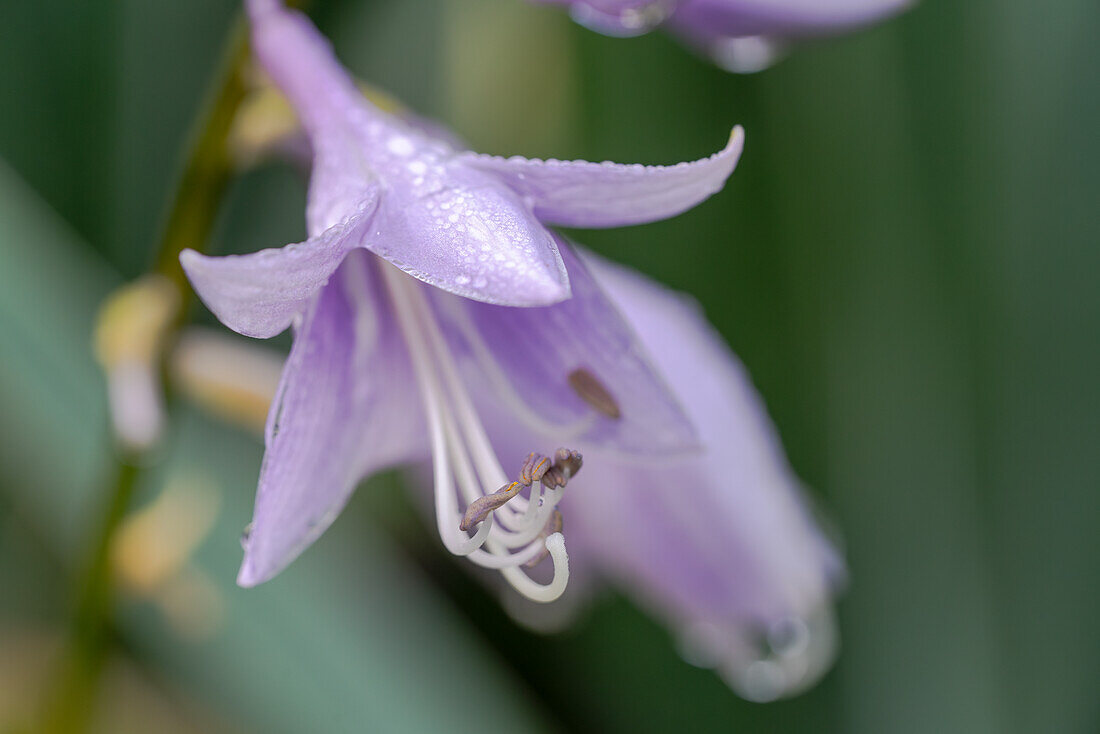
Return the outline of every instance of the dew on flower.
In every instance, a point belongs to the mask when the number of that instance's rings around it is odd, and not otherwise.
[[[768,433],[765,418],[741,405],[743,381],[729,353],[708,354],[686,381],[673,364],[674,385],[655,367],[665,358],[698,353],[710,332],[696,312],[681,314],[682,299],[579,251],[549,226],[612,227],[657,221],[685,212],[719,191],[739,161],[745,134],[735,126],[720,151],[688,163],[650,165],[490,156],[468,151],[408,115],[372,106],[304,15],[286,10],[277,0],[248,0],[256,56],[295,109],[313,152],[304,242],[255,254],[215,258],[184,251],[180,259],[199,296],[226,325],[247,336],[268,338],[293,326],[293,346],[272,405],[255,508],[237,583],[250,587],[274,577],[327,529],[365,475],[430,455],[435,530],[445,551],[498,574],[516,595],[538,603],[555,602],[565,592],[570,575],[564,515],[597,553],[622,555],[623,572],[659,596],[681,576],[631,550],[703,522],[740,523],[723,505],[730,468],[699,456],[694,384],[710,381],[709,400],[725,406],[720,427],[705,423],[715,411],[709,405],[702,413],[708,440],[734,443]],[[710,536],[720,552],[696,554],[674,538],[661,555],[677,559],[721,588],[731,583],[725,563],[725,529]],[[780,663],[790,689],[797,684],[788,662],[796,645],[777,631],[771,658],[731,649],[718,663],[729,678],[767,679],[730,666],[745,661]],[[797,537],[814,537],[787,505],[790,481],[768,475],[768,499]],[[633,3],[617,22],[636,31],[667,20],[672,3]],[[549,442],[584,448],[560,448],[548,457],[531,453],[514,476],[504,472],[500,459]],[[783,457],[772,444],[764,444],[745,468],[780,473]],[[693,505],[664,506],[653,488],[693,486]],[[640,335],[671,318],[674,324],[660,332],[675,345],[645,346]],[[813,598],[826,598],[830,589],[817,568],[807,572]],[[690,621],[709,614],[677,600],[673,616]],[[816,564],[815,552],[791,545],[780,554]],[[634,465],[652,459],[676,468],[672,473]],[[774,542],[764,538],[757,553],[774,554]],[[743,621],[725,626],[726,635],[741,632]],[[659,316],[637,317],[648,308],[658,308]],[[648,500],[635,503],[635,483]]]

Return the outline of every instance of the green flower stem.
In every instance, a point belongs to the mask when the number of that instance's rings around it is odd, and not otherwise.
[[[191,292],[178,259],[179,253],[186,248],[202,251],[206,249],[223,196],[234,174],[234,164],[227,142],[233,122],[247,91],[245,75],[250,55],[245,22],[239,21],[235,25],[227,44],[227,50],[219,72],[215,78],[207,104],[197,122],[190,147],[156,253],[153,271],[170,279],[178,288],[185,300]],[[181,307],[181,315],[187,310]]]
[[[67,648],[53,686],[47,690],[41,717],[41,731],[51,734],[64,734],[87,731],[92,721],[100,674],[109,650],[115,587],[111,558],[115,536],[126,515],[142,473],[143,457],[119,451],[115,458],[115,469],[105,495],[107,499],[82,575]],[[235,171],[227,140],[234,118],[247,91],[245,75],[249,56],[246,25],[238,20],[228,40],[225,56],[212,85],[210,96],[199,118],[155,255],[152,271],[165,276],[179,289],[181,306],[173,327],[183,325],[190,289],[178,260],[179,252],[188,247],[198,250],[206,249],[224,193]]]
[[[135,463],[123,459],[117,462],[109,500],[91,552],[91,561],[85,571],[79,593],[67,648],[58,677],[46,698],[42,731],[60,734],[86,731],[93,715],[97,684],[110,642],[110,623],[114,586],[111,564],[111,550],[115,533],[126,513],[134,492],[139,471]]]

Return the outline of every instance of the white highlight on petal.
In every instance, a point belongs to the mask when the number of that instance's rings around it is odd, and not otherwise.
[[[467,505],[509,483],[454,364],[454,360],[419,283],[389,264],[381,267],[409,353],[423,401],[432,452],[436,524],[441,540],[450,553],[465,557],[481,567],[496,569],[520,593],[535,602],[550,602],[560,597],[568,581],[568,560],[562,533],[553,533],[543,541],[539,538],[564,494],[562,487],[542,491],[538,482],[533,483],[527,500],[515,497],[516,510],[506,504],[490,513],[471,536],[459,528],[461,520],[456,491],[461,493]],[[540,554],[544,548],[549,552],[555,572],[548,585],[533,581],[520,567]],[[494,523],[498,514],[503,523]]]
[[[403,136],[394,136],[387,142],[387,149],[395,155],[403,157],[412,155],[416,149],[414,144],[410,138]]]

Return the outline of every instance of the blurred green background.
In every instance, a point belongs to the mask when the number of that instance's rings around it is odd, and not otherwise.
[[[805,46],[767,72],[742,78],[714,69],[661,33],[627,41],[605,38],[572,25],[564,14],[514,0],[317,0],[311,12],[357,75],[450,126],[483,152],[663,163],[702,157],[721,147],[734,122],[747,128],[745,157],[725,191],[691,213],[652,226],[575,234],[594,249],[696,295],[755,377],[798,472],[822,499],[844,534],[853,582],[840,607],[843,646],[838,665],[816,689],[794,700],[762,706],[738,700],[717,677],[681,662],[667,633],[620,598],[609,597],[566,633],[543,638],[515,628],[492,598],[440,552],[394,475],[370,481],[330,533],[277,580],[252,591],[234,587],[238,534],[248,520],[262,448],[255,438],[179,404],[161,460],[139,488],[138,504],[149,503],[166,481],[199,483],[217,498],[216,521],[188,566],[206,606],[181,609],[163,594],[128,592],[119,608],[99,716],[103,731],[417,731],[1064,732],[1100,731],[1100,339],[1100,6],[1093,0],[928,0],[903,17],[861,34]],[[145,271],[187,137],[237,7],[231,0],[41,0],[0,6],[0,730],[25,716],[64,632],[81,553],[99,515],[110,455],[102,380],[88,348],[95,308],[112,287]],[[269,164],[235,181],[218,229],[215,251],[248,251],[301,238],[304,184],[288,166]]]

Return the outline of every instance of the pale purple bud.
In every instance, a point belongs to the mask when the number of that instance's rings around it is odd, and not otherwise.
[[[669,30],[706,54],[717,64],[731,71],[744,73],[761,70],[780,57],[790,41],[803,38],[834,35],[869,25],[902,11],[915,0],[537,0],[542,2],[568,6],[572,17],[578,22],[606,35],[625,36],[639,35],[659,27]]]

